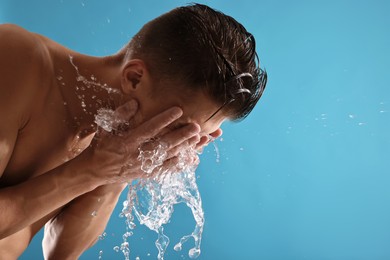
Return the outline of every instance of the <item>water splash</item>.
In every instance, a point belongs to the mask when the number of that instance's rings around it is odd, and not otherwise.
[[[190,208],[196,223],[194,230],[190,235],[183,236],[173,249],[180,251],[183,243],[192,237],[195,242],[195,246],[189,250],[189,256],[194,259],[200,255],[200,246],[204,223],[204,213],[202,207],[202,200],[196,182],[196,178],[195,171],[199,163],[199,159],[197,151],[193,148],[183,150],[178,153],[178,162],[169,166],[163,164],[167,158],[167,145],[157,139],[151,139],[140,145],[138,159],[141,163],[141,169],[145,174],[145,178],[138,179],[129,185],[129,190],[127,198],[123,203],[123,209],[121,215],[126,218],[126,232],[123,236],[123,242],[120,246],[116,246],[112,249],[118,252],[120,250],[124,255],[126,260],[129,260],[130,254],[130,248],[128,240],[131,237],[136,226],[134,222],[134,216],[138,219],[139,223],[146,226],[157,233],[157,239],[155,244],[159,252],[158,259],[163,260],[165,252],[169,244],[169,239],[164,233],[164,225],[169,222],[174,210],[174,205],[184,203]],[[108,109],[99,109],[97,115],[95,115],[95,123],[106,131],[111,132],[124,122],[115,117],[115,111]],[[215,145],[215,149],[219,157],[218,149]]]
[[[91,88],[91,87],[97,92],[103,90],[107,91],[109,93],[119,93],[121,92],[117,89],[109,87],[106,83],[102,83],[98,81],[96,77],[93,75],[92,74],[89,81],[85,76],[84,76],[80,74],[78,66],[76,66],[73,60],[73,56],[69,55],[69,59],[71,64],[74,68],[77,74],[76,80],[79,82],[82,82],[87,88]]]
[[[114,110],[106,108],[101,108],[97,110],[97,115],[96,113],[94,122],[103,129],[108,132],[112,132],[114,130],[118,130],[119,127],[124,125],[128,125],[128,121],[124,119],[117,116],[116,115]]]
[[[216,162],[219,163],[220,161],[220,154],[219,149],[215,141],[217,139],[211,136],[209,136],[209,143],[210,141],[213,145],[216,156]]]
[[[104,240],[107,234],[108,233],[104,232],[102,234],[98,236],[99,241],[100,240]]]
[[[135,227],[134,216],[138,219],[139,223],[146,226],[157,233],[157,239],[155,243],[158,250],[158,259],[163,260],[165,252],[170,242],[169,238],[164,233],[164,224],[168,223],[173,213],[175,204],[185,203],[191,210],[196,223],[194,231],[189,235],[183,236],[173,249],[180,251],[183,245],[190,237],[194,238],[195,246],[189,251],[189,255],[192,259],[198,257],[200,253],[200,246],[204,223],[204,215],[201,198],[196,182],[195,171],[199,161],[197,152],[193,149],[189,149],[180,151],[178,156],[179,162],[167,168],[162,167],[162,163],[166,157],[166,147],[163,143],[159,143],[153,150],[143,148],[150,145],[141,145],[139,159],[142,163],[142,168],[145,173],[152,176],[138,180],[129,185],[129,191],[127,199],[124,204],[121,216],[125,216],[128,229],[133,230]],[[127,238],[123,241],[127,242]]]
[[[161,166],[166,159],[167,157],[167,144],[151,139],[152,140],[148,140],[142,144],[139,148],[139,155],[137,159],[142,162],[141,163],[141,170],[148,174],[150,174],[157,168]],[[153,142],[157,144],[157,147],[155,148],[150,149],[149,147],[153,146]]]

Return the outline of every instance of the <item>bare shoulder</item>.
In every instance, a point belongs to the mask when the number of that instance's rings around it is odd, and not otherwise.
[[[10,24],[0,24],[0,58],[0,65],[1,73],[8,68],[14,70],[16,65],[19,67],[26,67],[36,60],[41,54],[42,56],[43,47],[36,35],[16,25]]]
[[[23,114],[29,110],[38,86],[38,77],[41,71],[45,61],[45,48],[36,35],[16,25],[8,24],[4,24],[0,26],[0,104],[0,115],[3,119],[7,111],[12,111],[13,117],[13,121],[17,119],[18,128],[22,126],[22,117],[27,117]]]
[[[13,24],[0,24],[0,35],[1,39],[0,44],[1,48],[7,48],[10,50],[16,49],[21,50],[27,50],[31,51],[30,47],[37,47],[40,43],[39,39],[36,34],[25,29],[17,25]]]
[[[30,67],[30,70],[24,72],[27,73],[37,67],[31,67],[31,65],[39,65],[38,62],[42,61],[43,56],[45,53],[45,47],[39,39],[36,34],[30,32],[16,25],[10,24],[0,24],[0,72],[3,76],[7,76],[3,73],[6,71],[16,74],[22,70]],[[25,77],[18,77],[19,80],[25,79]]]
[[[8,24],[0,25],[0,116],[1,120],[0,129],[0,178],[10,158],[17,139],[18,133],[28,122],[39,95],[39,79],[42,75],[42,69],[45,63],[45,47],[36,35],[15,25]]]

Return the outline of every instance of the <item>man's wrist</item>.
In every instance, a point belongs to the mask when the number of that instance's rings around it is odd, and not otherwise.
[[[96,166],[92,159],[93,157],[93,149],[88,148],[79,155],[73,159],[69,162],[70,164],[67,169],[64,173],[64,178],[76,178],[78,183],[83,185],[87,190],[86,192],[93,190],[100,186],[105,184],[106,182],[101,175],[96,173],[100,170]]]

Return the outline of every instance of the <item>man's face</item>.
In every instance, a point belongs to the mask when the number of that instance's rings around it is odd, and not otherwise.
[[[198,147],[202,146],[208,143],[211,137],[216,138],[222,134],[220,127],[222,123],[227,117],[223,115],[222,111],[210,118],[220,106],[212,101],[206,94],[199,90],[193,90],[190,86],[181,85],[172,79],[167,79],[163,80],[152,77],[143,61],[138,59],[133,59],[128,61],[122,69],[122,74],[121,83],[123,92],[129,97],[137,100],[138,104],[138,110],[134,118],[134,123],[138,125],[148,120],[166,110],[174,106],[180,107],[183,111],[182,117],[175,121],[160,133],[160,136],[169,131],[189,123],[195,123],[199,125],[201,129],[200,133],[201,137]]]
[[[209,120],[210,116],[220,107],[207,96],[203,92],[190,90],[184,91],[182,87],[170,87],[163,89],[153,90],[153,93],[148,93],[145,98],[139,99],[139,109],[143,121],[147,120],[167,109],[174,106],[180,107],[183,111],[183,115],[164,130],[162,134],[190,123],[197,123],[201,128],[201,138],[197,148],[200,148],[208,143],[211,138],[216,138],[222,135],[221,125],[226,118],[222,113],[218,113]]]

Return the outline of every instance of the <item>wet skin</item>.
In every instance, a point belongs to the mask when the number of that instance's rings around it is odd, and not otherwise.
[[[123,53],[103,58],[89,57],[70,50],[40,35],[33,34],[13,25],[0,25],[0,38],[7,41],[0,41],[0,116],[2,120],[0,127],[0,211],[2,215],[0,222],[0,255],[6,259],[15,259],[22,253],[38,230],[46,224],[43,245],[45,259],[75,259],[94,242],[103,231],[120,194],[128,181],[142,176],[137,160],[139,144],[148,139],[157,136],[169,145],[170,155],[165,164],[173,163],[177,151],[195,145],[199,148],[207,144],[209,135],[217,137],[222,134],[220,127],[225,117],[220,115],[206,122],[207,118],[218,108],[205,94],[182,91],[185,95],[178,95],[173,89],[181,89],[185,86],[169,86],[167,91],[156,90],[156,83],[142,60],[123,60]],[[97,130],[94,117],[100,107],[114,109],[130,122],[130,128],[118,135],[108,134]],[[70,54],[81,75],[92,76],[118,91],[114,93],[88,88],[88,84],[76,80],[77,74],[69,59]],[[123,172],[123,162],[134,161],[134,167]],[[87,105],[87,110],[81,105],[80,94]],[[100,213],[95,217],[90,216],[94,210]]]

